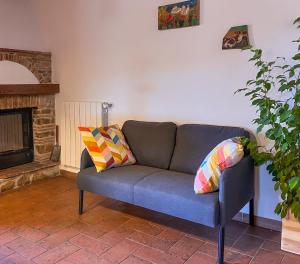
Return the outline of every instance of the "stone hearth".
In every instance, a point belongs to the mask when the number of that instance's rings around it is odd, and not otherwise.
[[[11,168],[0,170],[0,193],[1,193],[27,185],[31,184],[33,182],[41,179],[55,177],[60,174],[59,164],[51,161],[45,162],[34,162],[18,166]]]

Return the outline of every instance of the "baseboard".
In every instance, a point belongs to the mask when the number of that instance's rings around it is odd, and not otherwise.
[[[77,173],[61,169],[60,171],[61,175],[62,176],[70,179],[75,180],[77,176]]]
[[[281,231],[282,229],[282,225],[281,221],[273,220],[274,219],[269,219],[257,216],[255,216],[254,219],[255,226],[256,226],[269,229],[276,231]],[[240,222],[249,223],[249,216],[248,214],[239,212],[233,219]],[[70,179],[75,180],[77,176],[77,173],[61,169],[61,175]]]
[[[254,220],[255,226],[256,226],[269,229],[276,231],[280,231],[281,233],[282,227],[282,222],[280,221],[266,218],[257,216],[254,216]],[[249,214],[248,214],[240,212],[232,219],[245,223],[249,223]]]

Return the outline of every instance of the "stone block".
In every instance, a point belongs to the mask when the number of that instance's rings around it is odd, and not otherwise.
[[[15,179],[11,179],[9,180],[8,180],[0,184],[0,193],[1,193],[14,189],[16,184],[16,180]]]

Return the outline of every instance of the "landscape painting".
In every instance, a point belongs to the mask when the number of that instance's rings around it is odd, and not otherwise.
[[[187,27],[196,26],[200,24],[200,0],[190,0],[186,1],[168,5],[160,6],[158,12],[158,29],[163,30],[179,28]]]
[[[222,48],[223,50],[230,49],[245,49],[249,47],[250,46],[248,30],[248,26],[247,25],[243,25],[243,26],[232,27],[223,39],[223,44]]]

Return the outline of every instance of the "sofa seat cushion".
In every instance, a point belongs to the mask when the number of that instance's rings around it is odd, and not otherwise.
[[[137,182],[141,180],[145,177],[160,170],[156,168],[137,165],[131,165],[122,167],[114,168],[98,173],[97,172],[95,167],[86,168],[80,171],[77,178],[77,184],[79,189],[95,193],[115,199],[129,203],[133,203],[133,187]]]
[[[194,183],[194,175],[165,170],[161,170],[150,175],[139,181],[134,187],[134,204],[140,206],[177,217],[213,227],[216,227],[218,223],[219,211],[219,205],[218,192],[199,195],[195,195],[193,187]]]

